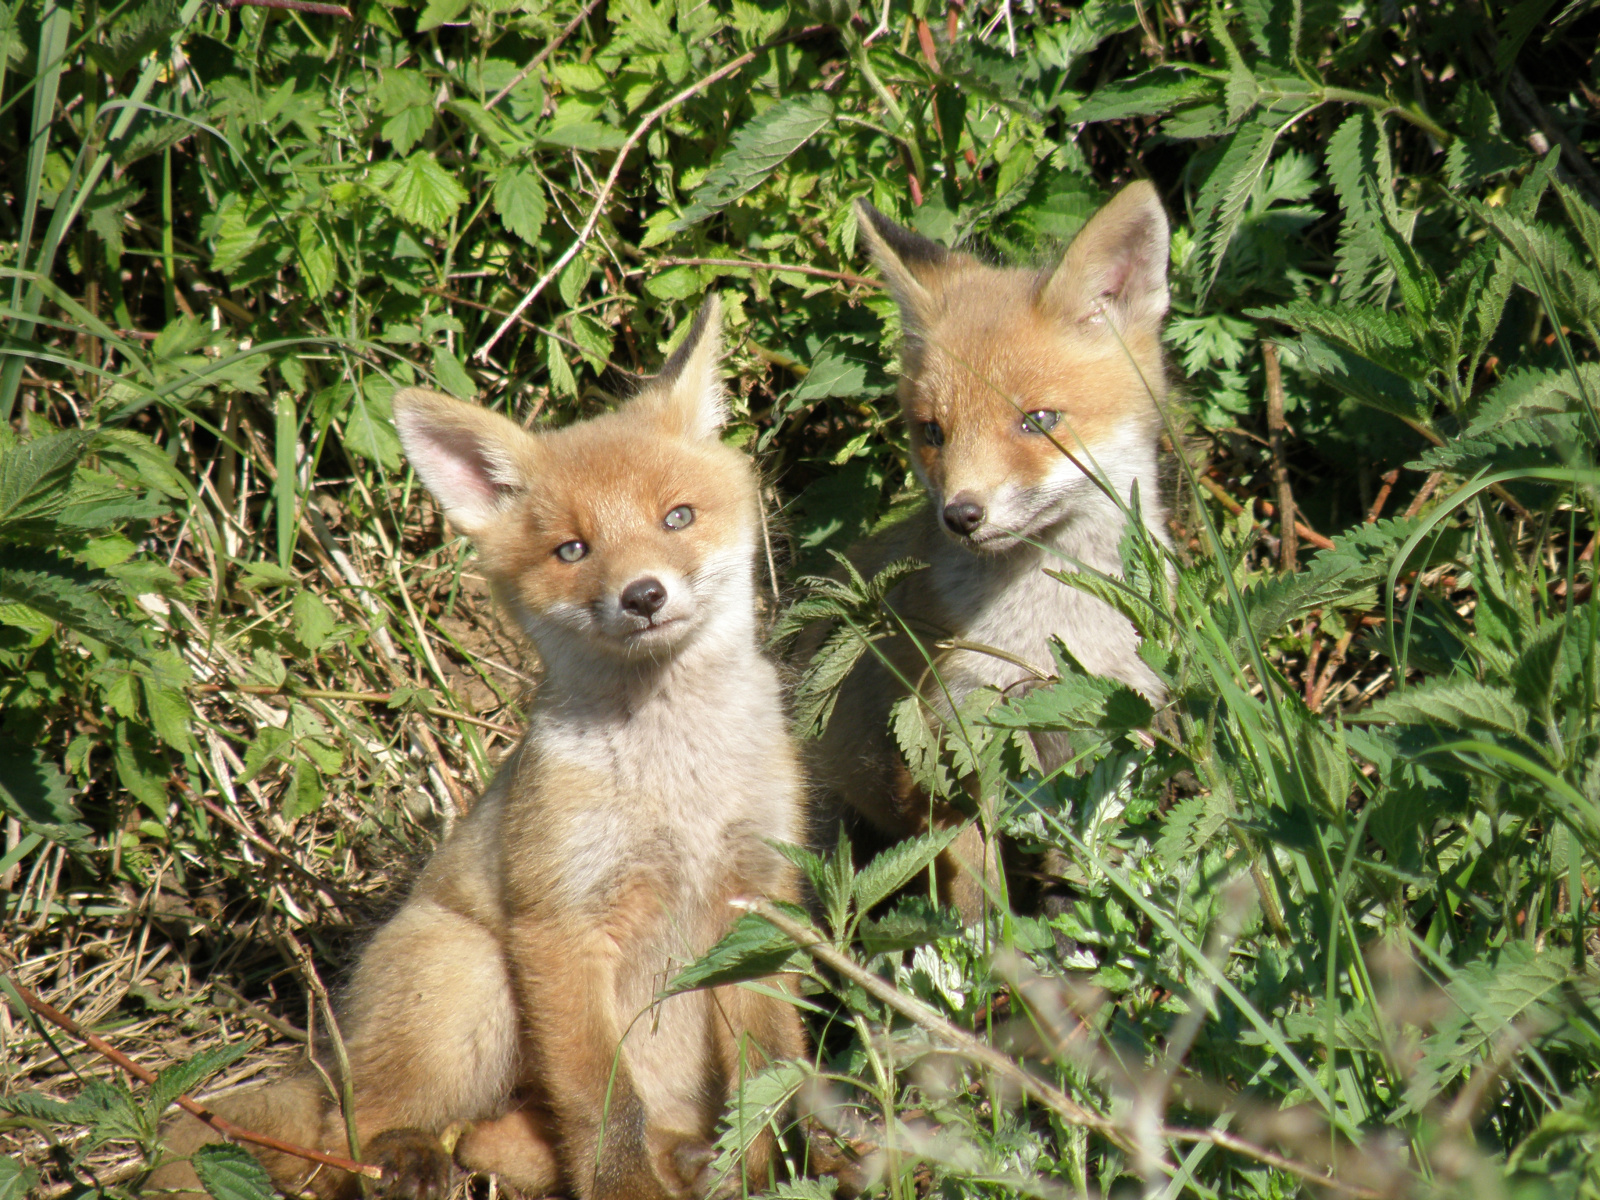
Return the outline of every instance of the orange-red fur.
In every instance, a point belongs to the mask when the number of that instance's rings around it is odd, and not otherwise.
[[[555,1191],[610,1200],[642,1200],[739,1192],[740,1179],[711,1179],[709,1142],[731,1088],[765,1061],[802,1053],[805,1041],[795,1007],[772,996],[731,986],[658,999],[665,982],[727,932],[741,895],[796,899],[794,870],[766,841],[800,836],[800,776],[774,670],[756,646],[754,566],[760,524],[756,476],[747,458],[720,443],[721,393],[716,377],[717,305],[712,299],[659,379],[617,412],[537,436],[484,409],[416,388],[396,395],[396,422],[410,460],[453,522],[474,539],[497,598],[534,639],[544,670],[526,736],[429,863],[404,906],[364,950],[342,1006],[361,1144],[388,1169],[391,1192],[437,1195],[450,1170],[442,1135],[459,1132],[454,1158],[537,1197]],[[309,1071],[216,1106],[244,1124],[340,1154],[346,1143],[340,1111]],[[353,1178],[277,1155],[263,1156],[278,1183],[330,1197],[353,1194]],[[656,612],[629,611],[623,589],[649,577],[666,593]],[[759,1141],[743,1166],[751,1185],[764,1183],[772,1145]],[[183,1117],[168,1143],[181,1154],[206,1139],[198,1124]],[[192,1189],[194,1175],[177,1162],[157,1182]],[[693,522],[670,529],[664,519],[686,505]],[[566,562],[555,549],[579,541],[588,551]]]
[[[1087,669],[1117,678],[1156,697],[1161,685],[1139,656],[1133,628],[1104,604],[1048,578],[1046,569],[1074,570],[1073,559],[1115,575],[1124,514],[1091,480],[1091,474],[1128,502],[1136,481],[1143,520],[1164,541],[1165,516],[1157,485],[1161,408],[1168,394],[1159,332],[1167,307],[1168,226],[1153,188],[1140,182],[1125,189],[1089,220],[1057,265],[1044,270],[994,267],[900,229],[868,206],[858,207],[858,226],[900,307],[904,332],[900,397],[915,468],[930,494],[924,508],[851,552],[855,565],[868,576],[895,558],[914,557],[930,565],[892,591],[888,602],[921,636],[943,682],[934,684],[923,653],[904,636],[877,643],[894,669],[868,655],[847,679],[812,761],[821,790],[893,839],[963,820],[957,808],[931,804],[902,765],[888,722],[890,706],[906,692],[899,679],[912,680],[941,717],[976,688],[1014,689],[1053,669],[1050,640],[1059,637]],[[974,827],[963,833],[939,866],[946,896],[971,920],[982,910],[984,881],[997,877],[994,852]],[[983,515],[971,530],[948,526],[946,513],[963,504]],[[1030,413],[1058,414],[1048,437],[1027,419]],[[937,649],[933,643],[951,638],[999,650]],[[1041,739],[1046,768],[1060,763],[1053,746]]]

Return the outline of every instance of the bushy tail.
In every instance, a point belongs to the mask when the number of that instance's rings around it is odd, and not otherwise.
[[[246,1129],[301,1146],[325,1150],[324,1140],[338,1123],[322,1082],[312,1073],[306,1072],[207,1104],[214,1113]],[[163,1129],[164,1160],[144,1187],[146,1196],[163,1196],[171,1200],[204,1200],[206,1194],[190,1162],[190,1156],[203,1145],[224,1140],[210,1128],[187,1113],[181,1113]],[[302,1159],[250,1146],[281,1191],[308,1192],[328,1200],[356,1194],[355,1177]],[[333,1153],[343,1153],[342,1143],[332,1147]]]

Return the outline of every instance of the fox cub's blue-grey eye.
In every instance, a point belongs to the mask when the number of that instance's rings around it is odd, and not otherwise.
[[[680,530],[693,523],[695,516],[694,510],[689,505],[680,505],[669,511],[664,518],[664,525],[670,530]]]
[[[929,421],[922,424],[921,431],[926,442],[935,449],[943,446],[945,439],[945,435],[941,425],[934,421]]]
[[[574,563],[581,560],[588,554],[589,548],[582,540],[573,540],[558,546],[555,551],[556,556],[563,562]]]
[[[1038,410],[1027,413],[1024,423],[1024,431],[1031,433],[1047,433],[1051,431],[1058,425],[1060,418],[1060,413],[1052,410]]]

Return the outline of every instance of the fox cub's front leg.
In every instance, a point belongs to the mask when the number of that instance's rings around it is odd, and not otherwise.
[[[623,1025],[616,1012],[617,974],[621,955],[617,942],[601,928],[574,929],[572,921],[530,919],[513,923],[510,933],[514,971],[522,1009],[529,1025],[531,1067],[555,1117],[561,1173],[581,1200],[675,1200],[690,1193],[675,1163],[683,1136],[653,1129],[620,1048]]]

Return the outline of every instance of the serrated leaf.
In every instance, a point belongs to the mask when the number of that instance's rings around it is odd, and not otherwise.
[[[1245,213],[1257,183],[1265,170],[1279,135],[1287,125],[1276,117],[1265,117],[1240,125],[1226,142],[1222,154],[1208,175],[1196,202],[1197,228],[1197,252],[1194,259],[1198,289],[1202,302],[1216,278],[1224,255]]]
[[[434,377],[444,390],[460,399],[471,401],[476,399],[480,390],[477,383],[456,356],[445,345],[435,346],[432,357],[432,365]]]
[[[239,1146],[226,1143],[213,1143],[201,1147],[191,1155],[191,1164],[202,1185],[214,1200],[274,1200],[276,1193],[269,1174],[250,1152]]]
[[[959,825],[941,830],[932,830],[917,837],[903,841],[881,853],[856,875],[852,891],[857,912],[867,912],[904,886],[959,836],[964,826]]]
[[[468,8],[469,0],[429,0],[418,18],[417,25],[417,32],[422,33],[436,28],[442,25],[456,21]]]
[[[793,942],[773,925],[754,913],[745,913],[723,937],[700,958],[688,966],[668,985],[667,994],[673,994],[761,978],[781,971],[797,951]],[[803,910],[794,905],[778,904],[786,912],[809,924]]]
[[[47,518],[65,507],[75,467],[92,443],[93,435],[80,429],[39,436],[29,441],[0,449],[0,530],[11,524]]]
[[[1068,120],[1074,124],[1121,120],[1132,117],[1165,114],[1187,104],[1216,99],[1218,95],[1217,82],[1211,77],[1182,66],[1160,66],[1130,79],[1115,81],[1097,89],[1070,113]]]
[[[173,1065],[161,1071],[150,1087],[145,1102],[151,1118],[159,1118],[180,1095],[191,1092],[217,1073],[241,1059],[259,1044],[254,1040],[244,1040],[203,1051],[187,1061]]]
[[[469,196],[455,178],[428,153],[418,152],[407,159],[385,189],[384,196],[392,211],[402,219],[434,232],[443,231]]]
[[[1526,729],[1526,713],[1511,688],[1486,685],[1473,680],[1452,677],[1415,684],[1375,702],[1362,714],[1363,719],[1377,723],[1398,723],[1443,726],[1450,729],[1489,729],[1520,735]]]
[[[781,1062],[770,1066],[751,1077],[729,1080],[730,1096],[720,1123],[716,1147],[717,1155],[709,1171],[713,1183],[707,1194],[721,1194],[722,1190],[715,1185],[732,1176],[750,1148],[792,1105],[801,1088],[811,1076],[802,1064],[795,1062]]]
[[[868,958],[885,953],[897,953],[959,935],[962,927],[958,915],[948,908],[935,907],[925,896],[908,896],[896,905],[893,911],[880,919],[867,918],[861,924],[857,932],[862,951]]]
[[[493,204],[508,230],[528,244],[536,244],[547,214],[547,205],[543,183],[532,168],[524,165],[512,165],[502,171],[495,182],[492,194]]]
[[[82,847],[90,833],[73,801],[75,791],[66,776],[36,747],[23,745],[8,735],[0,734],[0,808],[22,823],[25,830],[38,833],[50,840],[74,848]]]
[[[61,625],[144,662],[150,655],[137,628],[116,613],[101,595],[115,585],[111,577],[39,548],[0,547],[0,601],[24,604]]]
[[[578,390],[576,378],[566,358],[563,346],[553,338],[546,337],[546,363],[549,374],[551,390],[560,395],[577,396]]]
[[[1095,729],[1110,732],[1123,732],[1148,725],[1154,711],[1147,699],[1127,685],[1106,677],[1074,672],[1065,674],[1055,682],[1039,687],[995,710],[990,717],[991,722],[1002,727],[1035,730]]]
[[[778,100],[733,133],[727,150],[716,162],[691,197],[689,206],[671,228],[675,233],[687,229],[756,188],[789,157],[831,122],[834,112],[833,100],[823,92],[808,92]]]
[[[1416,1112],[1426,1107],[1445,1088],[1498,1047],[1510,1029],[1519,1028],[1531,1033],[1559,1022],[1556,1002],[1572,975],[1568,962],[1555,954],[1538,954],[1526,941],[1511,939],[1490,959],[1481,959],[1465,965],[1446,988],[1453,1007],[1426,1039],[1401,1112]]]

